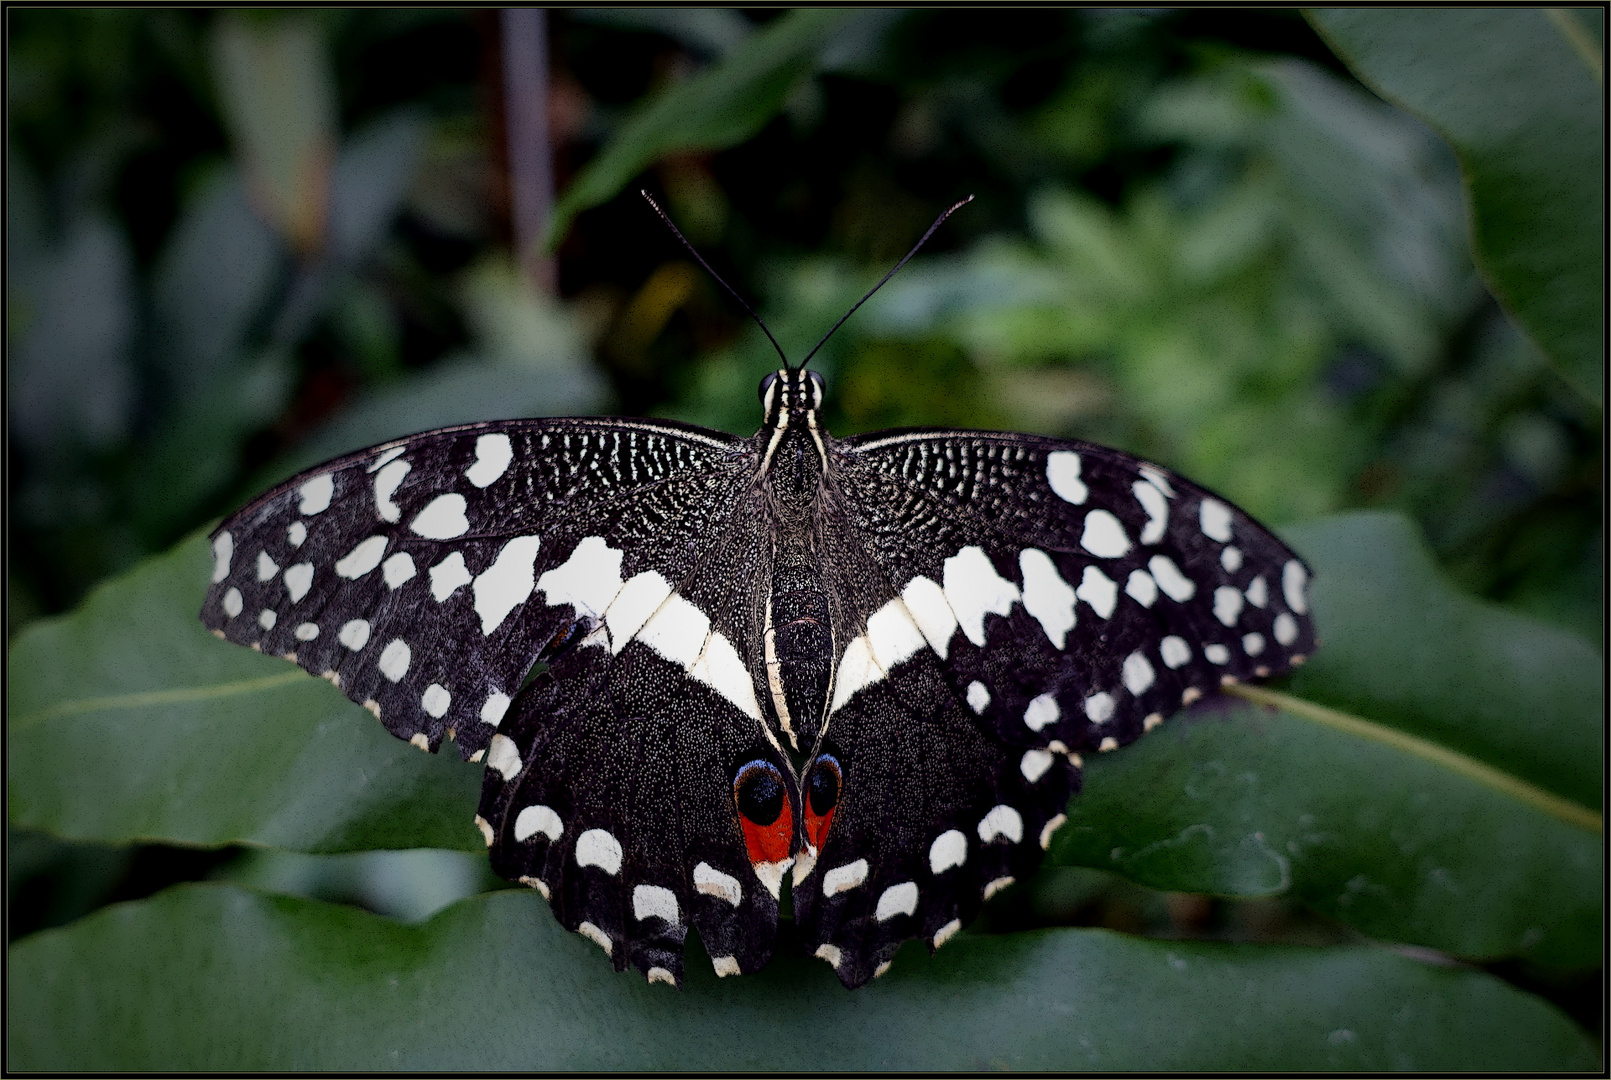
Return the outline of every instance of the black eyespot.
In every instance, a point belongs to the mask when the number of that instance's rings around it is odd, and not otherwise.
[[[775,766],[764,760],[754,760],[741,767],[734,782],[735,800],[740,813],[748,820],[760,826],[770,825],[778,819],[784,805],[785,789],[782,776]]]
[[[768,392],[776,381],[778,376],[775,371],[766,375],[761,381],[758,388],[758,397],[764,406],[766,402]]]
[[[824,754],[817,759],[806,782],[807,796],[811,810],[818,817],[824,816],[834,809],[839,801],[842,783],[842,773],[838,762],[833,756]]]

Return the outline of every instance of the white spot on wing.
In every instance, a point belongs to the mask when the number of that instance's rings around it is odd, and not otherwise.
[[[504,474],[512,459],[512,448],[510,440],[506,434],[494,433],[479,436],[476,443],[476,461],[465,473],[466,478],[478,488],[485,488]]]
[[[679,595],[672,594],[637,634],[637,640],[641,640],[666,659],[687,669],[698,659],[703,650],[710,628],[709,618],[695,606]]]
[[[522,809],[515,820],[514,837],[517,842],[522,842],[539,833],[547,836],[550,842],[557,841],[563,833],[563,823],[556,812],[546,805],[538,804]]]
[[[571,604],[577,616],[602,616],[623,586],[621,575],[622,551],[609,546],[602,537],[586,537],[577,545],[566,562],[547,571],[537,580],[537,588],[543,591],[548,605]]]
[[[353,580],[363,576],[379,565],[388,543],[386,536],[376,535],[367,538],[354,547],[348,554],[333,565],[338,576]]]
[[[1229,627],[1235,624],[1242,610],[1244,601],[1242,594],[1235,587],[1221,586],[1215,589],[1214,598],[1213,613],[1222,624]]]
[[[1168,503],[1163,493],[1152,483],[1144,480],[1135,482],[1132,486],[1132,491],[1148,517],[1148,521],[1139,535],[1139,542],[1144,545],[1156,544],[1165,534],[1167,525]]]
[[[1256,632],[1245,634],[1242,640],[1244,653],[1251,657],[1258,656],[1264,651],[1265,641],[1262,635]]]
[[[915,654],[925,646],[925,638],[900,598],[893,598],[868,618],[866,635],[875,664],[886,673]]]
[[[1065,814],[1059,813],[1048,820],[1043,827],[1039,839],[1040,846],[1044,850],[1048,849],[1053,836],[1058,828],[1066,822],[1067,818]]]
[[[825,960],[837,970],[842,961],[842,951],[832,944],[824,943],[816,949],[814,956]]]
[[[608,934],[594,924],[588,921],[582,921],[578,927],[577,932],[597,944],[609,955],[613,956],[613,944]]]
[[[1298,638],[1299,630],[1296,620],[1289,614],[1283,612],[1277,616],[1274,621],[1273,632],[1276,639],[1283,646],[1292,644]]]
[[[669,924],[676,924],[679,920],[679,909],[675,892],[662,886],[639,884],[633,890],[633,905],[634,917],[640,921],[652,918],[658,918]]]
[[[881,895],[876,906],[875,917],[878,922],[885,922],[899,915],[911,915],[915,910],[919,896],[918,888],[915,882],[907,881],[888,887]]]
[[[1028,548],[1021,552],[1019,561],[1023,577],[1023,603],[1027,612],[1039,621],[1049,641],[1059,650],[1064,648],[1068,631],[1076,625],[1076,592],[1059,574],[1051,558],[1044,552],[1034,548]]]
[[[440,718],[445,715],[451,705],[451,694],[441,684],[433,683],[426,688],[421,698],[421,707],[429,715],[434,718]]]
[[[1001,891],[1014,883],[1015,879],[1011,876],[1004,876],[992,880],[983,888],[983,899],[988,900]]]
[[[578,838],[575,851],[575,860],[579,866],[597,866],[612,877],[618,874],[623,858],[623,850],[619,841],[609,831],[596,828],[584,831]]]
[[[333,474],[326,473],[309,480],[299,487],[298,492],[300,496],[299,512],[304,515],[317,515],[329,507],[334,491]]]
[[[1099,569],[1093,565],[1087,565],[1084,570],[1081,583],[1076,592],[1079,598],[1087,603],[1103,619],[1110,618],[1116,605],[1118,590],[1117,585]]]
[[[270,580],[278,573],[279,567],[265,551],[260,551],[257,562],[257,581],[266,582]]]
[[[1087,716],[1093,723],[1100,724],[1106,723],[1113,716],[1115,709],[1115,701],[1111,694],[1104,691],[1093,694],[1086,698],[1084,708]]]
[[[382,573],[387,586],[394,590],[415,576],[417,572],[412,556],[406,552],[396,552],[382,563]]]
[[[938,584],[920,575],[908,583],[903,590],[902,598],[909,612],[932,649],[942,659],[946,659],[950,640],[957,627],[957,617],[946,598],[944,591]]]
[[[368,643],[371,633],[371,627],[367,620],[355,619],[346,622],[338,633],[338,641],[351,651],[356,652],[362,649]]]
[[[1248,586],[1244,593],[1248,603],[1257,608],[1262,609],[1266,606],[1268,599],[1268,592],[1265,579],[1262,575],[1255,578]]]
[[[260,613],[258,620],[259,626],[265,631],[269,631],[273,629],[277,622],[277,613],[271,609],[263,609]]]
[[[494,691],[486,700],[481,708],[479,715],[482,722],[494,727],[498,726],[505,714],[511,702],[510,697],[504,693]]]
[[[932,873],[937,875],[951,868],[962,866],[967,860],[967,843],[965,835],[958,830],[952,829],[939,835],[930,846],[929,859]]]
[[[303,622],[296,627],[293,631],[294,637],[300,641],[311,641],[316,639],[319,635],[319,628],[317,624],[309,622]]]
[[[1200,505],[1199,522],[1203,534],[1216,541],[1224,544],[1232,539],[1232,516],[1230,510],[1223,503],[1211,498],[1205,498]]]
[[[287,530],[287,541],[293,547],[299,547],[305,542],[307,534],[306,525],[300,521],[292,523]]]
[[[231,619],[240,614],[244,606],[242,593],[237,588],[231,587],[224,595],[221,602],[222,608]]]
[[[966,692],[966,701],[976,714],[982,714],[991,701],[990,691],[980,682],[976,680],[970,683]]]
[[[937,949],[947,942],[961,929],[961,922],[957,919],[953,919],[938,930],[932,937],[932,948]]]
[[[378,660],[377,665],[382,674],[390,681],[395,683],[401,680],[407,672],[411,661],[411,652],[409,646],[400,639],[393,639],[383,650]]]
[[[1104,558],[1118,558],[1128,553],[1131,548],[1131,543],[1120,521],[1108,510],[1096,509],[1089,512],[1085,517],[1081,540],[1081,546],[1093,555]]]
[[[738,975],[742,973],[740,965],[735,956],[729,956],[712,957],[713,970],[718,977],[726,977],[732,975]]]
[[[759,721],[761,717],[754,691],[753,680],[731,643],[719,632],[713,632],[709,636],[702,654],[688,670],[689,675],[695,680],[713,689],[751,719]]]
[[[858,691],[877,682],[883,676],[875,664],[865,636],[858,636],[850,641],[841,657],[835,673],[834,691],[829,713],[837,711]]]
[[[211,580],[214,584],[221,583],[228,575],[233,553],[233,536],[226,530],[212,540],[212,547],[215,563]]]
[[[742,888],[740,882],[733,877],[714,868],[704,861],[695,866],[693,877],[696,891],[725,900],[736,909],[742,901]]]
[[[651,570],[636,575],[624,583],[605,612],[605,619],[610,637],[612,653],[619,654],[671,593],[671,585],[658,573]]]
[[[1195,595],[1196,587],[1167,556],[1155,555],[1149,559],[1148,568],[1152,576],[1163,593],[1176,602],[1183,603]]]
[[[289,567],[284,573],[282,579],[286,587],[289,597],[293,603],[299,602],[309,591],[314,574],[314,569],[311,563],[301,563]]]
[[[517,748],[514,742],[502,734],[495,734],[489,742],[486,761],[487,767],[496,770],[507,782],[513,780],[519,773],[522,767],[522,762]]]
[[[1240,549],[1233,545],[1229,545],[1222,550],[1220,559],[1222,567],[1227,573],[1235,573],[1242,566],[1243,558]]]
[[[947,602],[956,615],[958,623],[969,640],[981,648],[985,643],[984,619],[987,612],[1006,616],[1020,596],[1018,588],[1010,582],[1000,577],[990,559],[980,547],[969,545],[944,562],[944,591]]]
[[[1155,673],[1151,664],[1141,652],[1137,651],[1127,656],[1123,664],[1122,677],[1127,690],[1134,696],[1139,696],[1152,686],[1155,680]]]
[[[481,620],[484,637],[497,629],[512,610],[527,600],[533,589],[533,569],[540,542],[537,536],[519,536],[506,542],[491,566],[475,578],[473,583],[474,607]]]
[[[374,480],[374,491],[377,514],[381,520],[393,523],[400,521],[401,511],[392,498],[406,475],[411,471],[411,465],[407,461],[397,460],[384,465],[376,474]]]
[[[978,825],[978,834],[983,842],[989,843],[999,838],[1006,838],[1015,843],[1020,842],[1023,836],[1022,818],[1016,810],[1004,804],[998,804],[987,813]]]
[[[1052,694],[1046,693],[1038,696],[1030,701],[1024,714],[1024,723],[1032,730],[1038,732],[1061,718],[1061,712],[1058,703]]]
[[[1282,576],[1283,594],[1287,604],[1293,613],[1300,615],[1306,614],[1308,609],[1306,590],[1308,575],[1303,565],[1296,560],[1290,560],[1284,566]]]
[[[1020,763],[1020,771],[1027,781],[1031,783],[1037,782],[1053,764],[1054,758],[1049,751],[1042,749],[1030,749],[1023,754]]]
[[[823,878],[823,896],[832,896],[858,886],[865,882],[868,872],[868,862],[864,859],[860,859],[826,872]]]
[[[413,532],[429,539],[444,540],[453,539],[463,535],[469,530],[469,524],[465,515],[466,503],[464,496],[456,493],[437,496],[416,517],[410,527]]]
[[[1137,569],[1131,572],[1127,580],[1125,590],[1126,594],[1144,607],[1150,608],[1155,601],[1158,593],[1157,583],[1146,571]]]
[[[1218,665],[1223,665],[1229,663],[1230,653],[1226,646],[1216,643],[1204,646],[1203,651],[1204,657],[1212,663]]]
[[[1077,453],[1070,451],[1056,451],[1048,455],[1046,469],[1048,482],[1054,493],[1067,502],[1075,504],[1083,504],[1088,496],[1088,489],[1080,478],[1081,460]]]
[[[471,582],[472,578],[468,571],[461,552],[454,551],[429,570],[432,597],[439,603],[444,602],[459,588]]]
[[[664,967],[655,966],[649,968],[646,974],[647,982],[651,984],[660,982],[675,986],[676,980],[672,972]]]

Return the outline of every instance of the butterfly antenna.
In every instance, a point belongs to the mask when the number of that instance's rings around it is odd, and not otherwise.
[[[826,342],[845,322],[858,309],[908,262],[941,225],[956,211],[973,200],[974,196],[970,195],[953,205],[941,214],[905,256],[859,300],[847,311],[809,352],[799,366],[805,367]]]
[[[646,190],[640,189],[640,193],[681,243],[700,264],[737,302],[756,322],[773,346],[786,368],[790,366],[786,356],[773,335],[758,315],[738,293],[722,279],[683,235],[667,215],[649,194]]]

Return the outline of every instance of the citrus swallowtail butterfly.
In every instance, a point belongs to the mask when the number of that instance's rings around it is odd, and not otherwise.
[[[561,922],[652,981],[682,983],[684,937],[692,924],[720,975],[757,971],[775,947],[782,885],[790,880],[798,937],[852,988],[883,972],[903,940],[919,936],[935,949],[971,920],[991,894],[1035,869],[1079,783],[1081,755],[1123,746],[1223,681],[1264,677],[1299,663],[1315,647],[1304,563],[1244,512],[1163,468],[1089,443],[1007,433],[905,429],[836,440],[822,426],[823,379],[800,364],[761,382],[762,427],[747,440],[670,421],[577,418],[498,421],[430,431],[339,458],[285,482],[225,521],[213,535],[214,571],[201,620],[223,638],[289,659],[332,682],[397,736],[434,753],[446,737],[487,767],[477,820],[499,873],[540,890]]]

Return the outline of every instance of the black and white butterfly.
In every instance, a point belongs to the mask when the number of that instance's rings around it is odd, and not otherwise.
[[[431,431],[346,456],[288,480],[224,522],[213,535],[214,571],[201,619],[223,638],[289,659],[334,683],[399,737],[434,753],[446,737],[487,767],[478,819],[497,872],[541,891],[562,923],[653,980],[681,984],[685,933],[694,925],[719,975],[753,972],[768,962],[777,935],[781,889],[790,880],[799,939],[853,988],[884,972],[902,941],[919,936],[936,949],[972,919],[992,893],[1035,869],[1079,783],[1081,755],[1122,747],[1222,681],[1266,677],[1298,663],[1315,647],[1304,563],[1245,513],[1166,469],[1094,444],[1010,433],[905,429],[836,440],[822,427],[823,379],[801,363],[761,382],[762,427],[748,440],[673,422],[626,419],[519,419]]]

